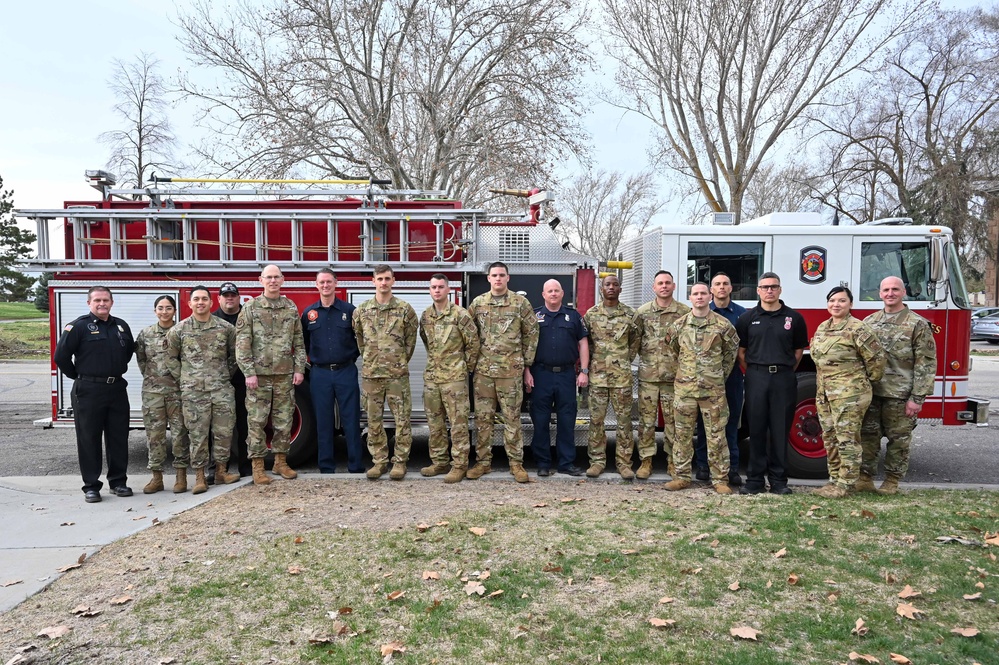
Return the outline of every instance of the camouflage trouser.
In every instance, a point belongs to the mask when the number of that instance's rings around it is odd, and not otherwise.
[[[470,439],[469,430],[469,397],[467,380],[448,383],[426,382],[424,390],[424,404],[429,427],[429,450],[431,462],[435,465],[446,465],[448,461],[448,434],[445,421],[445,415],[451,424],[451,466],[467,468],[469,460]]]
[[[673,458],[676,471],[676,478],[691,480],[691,465],[693,453],[693,439],[699,411],[704,424],[711,480],[713,484],[727,484],[730,467],[730,461],[725,433],[725,427],[729,417],[729,410],[724,390],[722,387],[716,395],[697,397],[684,397],[676,396],[674,400],[675,440],[673,451]]]
[[[673,451],[675,445],[674,402],[674,384],[670,382],[655,382],[639,381],[638,386],[639,416],[638,433],[638,447],[639,455],[642,460],[653,457],[656,452],[656,443],[655,439],[658,411],[661,406],[664,420],[663,447],[669,462],[675,462]]]
[[[874,477],[877,470],[877,460],[880,450],[882,436],[887,438],[885,457],[885,475],[904,477],[908,468],[912,433],[919,418],[906,416],[905,411],[907,400],[885,397],[873,396],[871,403],[865,414],[861,430],[862,461],[861,471]]]
[[[848,489],[854,486],[859,477],[861,461],[860,431],[864,416],[871,402],[871,392],[860,395],[836,398],[831,401],[823,394],[816,395],[816,405],[822,430],[824,445],[827,455],[827,462],[830,481]]]
[[[387,401],[396,425],[394,453],[391,460],[394,463],[407,463],[409,458],[412,441],[411,419],[412,403],[409,375],[397,378],[362,378],[362,404],[367,416],[368,429],[367,446],[374,465],[384,464],[388,462],[388,452],[387,437],[383,422],[383,410]]]
[[[503,434],[505,449],[510,463],[523,464],[523,435],[520,419],[520,413],[523,400],[523,377],[509,378],[494,378],[476,374],[473,381],[477,438],[476,445],[476,453],[477,463],[491,463],[493,432],[496,412],[498,408],[503,426]]]
[[[250,458],[263,458],[268,454],[265,429],[269,418],[273,433],[271,443],[272,452],[287,454],[290,448],[290,437],[295,405],[295,394],[292,374],[258,376],[258,389],[247,389],[246,401],[248,434],[248,449]]]
[[[191,444],[191,467],[197,469],[205,467],[209,462],[209,431],[213,438],[212,450],[216,463],[227,464],[229,459],[232,434],[236,421],[234,390],[228,383],[224,388],[212,391],[186,391],[182,393],[183,414],[185,422],[188,427]]]
[[[167,425],[169,424],[172,439],[173,467],[187,468],[190,457],[190,447],[188,431],[184,424],[179,393],[151,393],[143,392],[141,396],[143,419],[147,437],[148,455],[148,470],[162,471],[167,457]]]
[[[589,392],[590,426],[588,436],[588,456],[590,465],[606,466],[606,447],[607,441],[605,423],[608,404],[613,408],[617,421],[616,465],[630,467],[632,463],[633,445],[631,412],[633,401],[631,388],[611,388],[590,386]]]

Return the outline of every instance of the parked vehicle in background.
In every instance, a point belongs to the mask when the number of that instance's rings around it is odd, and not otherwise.
[[[999,344],[999,308],[985,308],[993,312],[982,316],[977,316],[977,312],[973,314],[970,341],[986,341],[991,344]]]

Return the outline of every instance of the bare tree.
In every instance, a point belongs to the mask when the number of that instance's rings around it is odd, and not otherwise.
[[[219,88],[202,87],[191,80],[182,81],[183,90],[200,101],[213,136],[200,155],[220,173],[263,176],[391,177],[397,187],[447,190],[474,204],[484,201],[488,186],[519,187],[551,181],[555,161],[565,154],[584,154],[583,133],[578,119],[582,112],[580,77],[590,60],[586,47],[577,37],[587,18],[586,11],[568,0],[279,0],[273,7],[259,8],[243,3],[218,12],[205,0],[180,19],[183,44],[197,66],[217,69],[226,83]]]
[[[621,241],[644,233],[653,218],[665,205],[666,201],[662,200],[654,176],[648,172],[626,177],[620,172],[591,171],[583,173],[574,178],[560,195],[558,209],[561,221],[557,231],[582,253],[604,259],[613,258]]]
[[[169,171],[173,169],[173,149],[176,142],[166,112],[168,104],[165,83],[157,71],[159,62],[153,55],[143,52],[130,61],[113,60],[114,73],[108,84],[117,101],[112,109],[123,122],[123,128],[104,132],[97,138],[110,147],[111,153],[107,163],[108,168],[119,177],[119,184],[132,184],[138,188],[154,170]]]
[[[778,164],[773,162],[761,164],[754,178],[747,188],[742,211],[747,220],[774,212],[787,211],[791,212],[814,209],[818,205],[811,195],[807,166],[803,162],[792,161]]]
[[[808,107],[821,101],[823,96],[911,25],[912,19],[929,4],[929,0],[913,0],[910,6],[901,6],[905,0],[719,0],[711,3],[694,0],[602,0],[612,41],[611,52],[620,65],[616,77],[625,97],[618,103],[651,119],[661,130],[651,155],[693,181],[712,210],[734,212],[740,221],[745,194],[768,154]]]

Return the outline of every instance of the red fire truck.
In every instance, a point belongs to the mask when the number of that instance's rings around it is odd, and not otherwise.
[[[635,271],[624,275],[622,301],[634,307],[652,299],[653,274],[662,269],[671,271],[677,284],[675,298],[686,300],[693,282],[708,282],[719,271],[729,275],[733,285],[732,299],[747,308],[757,305],[756,280],[763,272],[772,271],[781,276],[783,302],[804,314],[810,335],[827,316],[825,295],[832,286],[847,285],[855,295],[853,315],[862,318],[882,307],[879,296],[880,281],[887,276],[900,276],[906,287],[906,305],[930,321],[937,347],[938,365],[933,394],[927,399],[921,417],[951,425],[987,422],[989,402],[968,396],[968,376],[970,369],[970,308],[951,230],[942,227],[912,226],[911,220],[900,218],[884,220],[860,226],[824,226],[819,213],[776,213],[732,227],[729,213],[718,213],[705,225],[664,227],[623,244],[621,259],[634,265]],[[798,369],[798,403],[787,447],[789,474],[799,477],[825,477],[825,454],[815,404],[815,367],[807,351]]]
[[[38,257],[25,263],[27,268],[55,273],[49,282],[50,316],[53,348],[64,325],[87,311],[86,290],[98,283],[113,289],[115,315],[127,320],[134,333],[155,322],[152,303],[160,295],[172,295],[178,303],[180,319],[189,315],[190,289],[202,283],[215,291],[222,281],[236,282],[244,302],[262,292],[258,279],[262,266],[276,263],[287,277],[282,291],[302,309],[319,299],[314,279],[317,269],[331,266],[338,275],[337,297],[356,304],[374,296],[371,268],[385,262],[397,272],[394,292],[420,312],[431,304],[428,288],[430,275],[443,272],[454,285],[453,299],[462,306],[489,289],[484,270],[493,261],[505,261],[511,271],[510,287],[541,306],[542,283],[553,278],[560,280],[568,302],[584,313],[594,302],[597,261],[565,250],[553,232],[557,218],[545,219],[545,204],[553,198],[541,190],[500,190],[527,199],[527,214],[497,214],[469,208],[439,192],[398,190],[374,181],[211,181],[154,178],[149,187],[116,190],[113,175],[101,171],[87,171],[87,180],[102,193],[98,201],[68,201],[62,209],[16,211],[17,216],[37,222]],[[295,465],[314,459],[315,437],[310,396],[305,384],[296,389],[297,404],[290,461]],[[52,425],[70,425],[74,416],[69,397],[71,383],[52,365]],[[423,345],[418,343],[411,367],[414,425],[425,419],[422,402],[422,369],[426,360]],[[133,427],[141,427],[141,376],[134,361],[127,375]],[[210,182],[232,188],[201,188]]]

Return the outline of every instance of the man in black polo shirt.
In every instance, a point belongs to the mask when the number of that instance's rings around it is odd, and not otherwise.
[[[736,327],[740,340],[738,360],[745,373],[745,393],[750,437],[748,475],[740,494],[758,494],[765,491],[765,475],[769,481],[771,493],[789,494],[786,471],[786,442],[790,429],[797,397],[796,368],[808,343],[807,328],[803,317],[780,300],[780,278],[774,272],[765,272],[758,280],[759,304],[739,317]]]
[[[534,364],[525,371],[525,388],[532,396],[530,412],[534,429],[532,448],[540,477],[552,475],[549,423],[553,407],[556,413],[556,438],[557,468],[559,472],[574,476],[582,476],[583,470],[575,465],[576,450],[574,433],[577,410],[576,388],[588,386],[589,358],[588,333],[578,312],[562,305],[564,292],[558,280],[550,279],[543,285],[544,306],[534,309],[539,328],[539,340]],[[580,374],[576,373],[577,361],[581,361]]]
[[[132,490],[127,487],[128,443],[130,409],[124,376],[135,349],[134,339],[127,322],[109,314],[114,301],[109,288],[94,285],[88,292],[87,301],[90,312],[66,325],[57,345],[54,360],[63,374],[74,381],[71,396],[77,440],[78,454],[86,503],[101,502],[102,437],[106,448],[108,484],[112,494],[121,497],[133,496]]]

